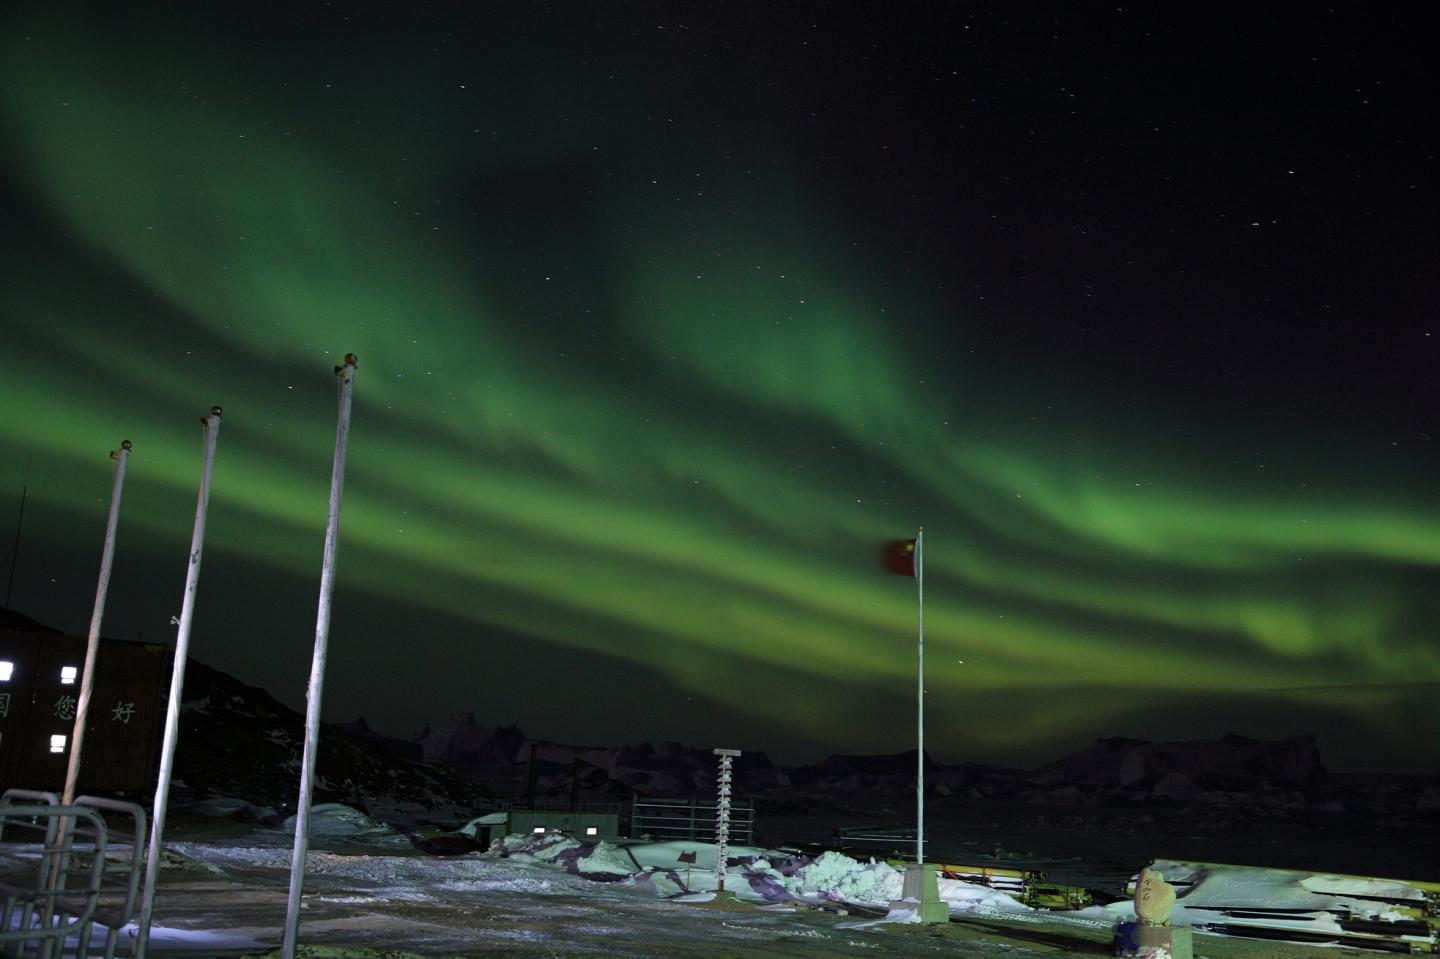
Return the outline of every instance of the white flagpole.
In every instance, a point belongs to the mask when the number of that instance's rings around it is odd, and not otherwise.
[[[924,630],[923,577],[923,526],[917,533],[915,544],[915,573],[917,580],[918,604],[918,674],[917,697],[918,732],[917,779],[917,829],[916,862],[923,864],[924,860],[924,702],[925,698],[924,679]]]
[[[201,422],[205,429],[202,472],[185,588],[178,625],[160,766],[153,810],[145,880],[142,895],[140,917],[133,954],[138,959],[144,959],[149,936],[161,854],[161,845],[179,727],[179,717],[190,634],[199,575],[214,458],[222,411],[221,406],[215,406]]]
[[[112,564],[119,511],[131,442],[126,439],[111,456],[115,461],[112,498],[102,553],[99,577],[90,626],[77,703],[66,778],[62,796],[62,805],[69,805],[74,801],[81,765],[83,743],[92,691],[95,665]]]
[[[297,805],[291,873],[282,955],[283,959],[294,959],[309,837],[310,815],[317,757],[322,694],[336,562],[338,554],[339,525],[354,376],[357,360],[355,354],[346,354],[343,365],[334,369],[340,380],[339,411],[329,504],[329,513],[323,558],[314,647],[307,699],[306,725],[299,797]]]

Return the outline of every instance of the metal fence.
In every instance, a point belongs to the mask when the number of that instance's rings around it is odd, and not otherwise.
[[[4,902],[0,918],[0,955],[48,959],[69,953],[79,959],[95,956],[113,959],[122,929],[135,918],[147,814],[137,804],[86,796],[78,798],[73,805],[61,806],[53,793],[13,789],[0,796],[0,892]],[[108,857],[111,832],[102,813],[109,813],[121,823],[120,840],[130,845],[128,861]]]
[[[915,826],[880,825],[876,826],[842,827],[834,830],[835,841],[842,849],[863,846],[900,850],[913,855],[918,831]]]
[[[633,837],[652,836],[657,840],[683,840],[714,843],[716,838],[717,803],[713,800],[636,798],[632,802],[630,832]],[[731,842],[740,845],[754,845],[755,808],[753,800],[731,800],[729,836]]]

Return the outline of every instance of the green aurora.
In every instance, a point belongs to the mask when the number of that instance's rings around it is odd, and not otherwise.
[[[134,441],[107,633],[161,637],[181,590],[200,454],[197,420],[213,402],[224,406],[193,654],[299,703],[309,654],[335,412],[332,366],[345,351],[359,356],[326,713],[401,733],[455,709],[559,739],[697,738],[797,756],[906,749],[913,733],[915,585],[878,569],[878,544],[925,526],[929,747],[938,758],[1036,762],[1101,736],[1318,735],[1328,761],[1341,768],[1422,768],[1439,758],[1440,503],[1425,455],[1375,462],[1360,432],[1213,414],[1028,366],[1020,352],[985,355],[949,345],[979,331],[899,252],[859,238],[852,212],[817,189],[798,150],[773,133],[782,112],[755,99],[720,109],[747,132],[724,138],[639,71],[598,89],[576,64],[583,31],[436,54],[415,71],[366,70],[379,42],[353,40],[309,61],[300,48],[270,58],[191,22],[185,45],[141,28],[69,32],[61,18],[32,10],[5,30],[0,111],[14,248],[4,264],[0,497],[14,503],[29,463],[29,503],[14,605],[73,632],[84,627],[110,484],[107,450]],[[427,46],[420,36],[400,36],[397,58]]]

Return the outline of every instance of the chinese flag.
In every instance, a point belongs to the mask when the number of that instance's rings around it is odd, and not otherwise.
[[[891,572],[899,575],[916,576],[915,561],[916,539],[890,541],[886,544],[883,554],[883,562],[886,569]]]

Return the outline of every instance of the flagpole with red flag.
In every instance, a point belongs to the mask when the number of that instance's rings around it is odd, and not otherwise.
[[[917,829],[916,862],[924,864],[924,704],[925,699],[924,678],[924,616],[923,565],[923,526],[917,532],[914,555],[915,575],[917,580],[918,622],[917,734],[918,744],[917,767]]]
[[[923,792],[924,788],[924,617],[923,565],[923,527],[920,527],[914,540],[900,540],[888,542],[884,555],[884,565],[891,573],[914,577],[917,581],[918,617],[917,721],[917,830],[916,861],[923,864],[924,824]]]

